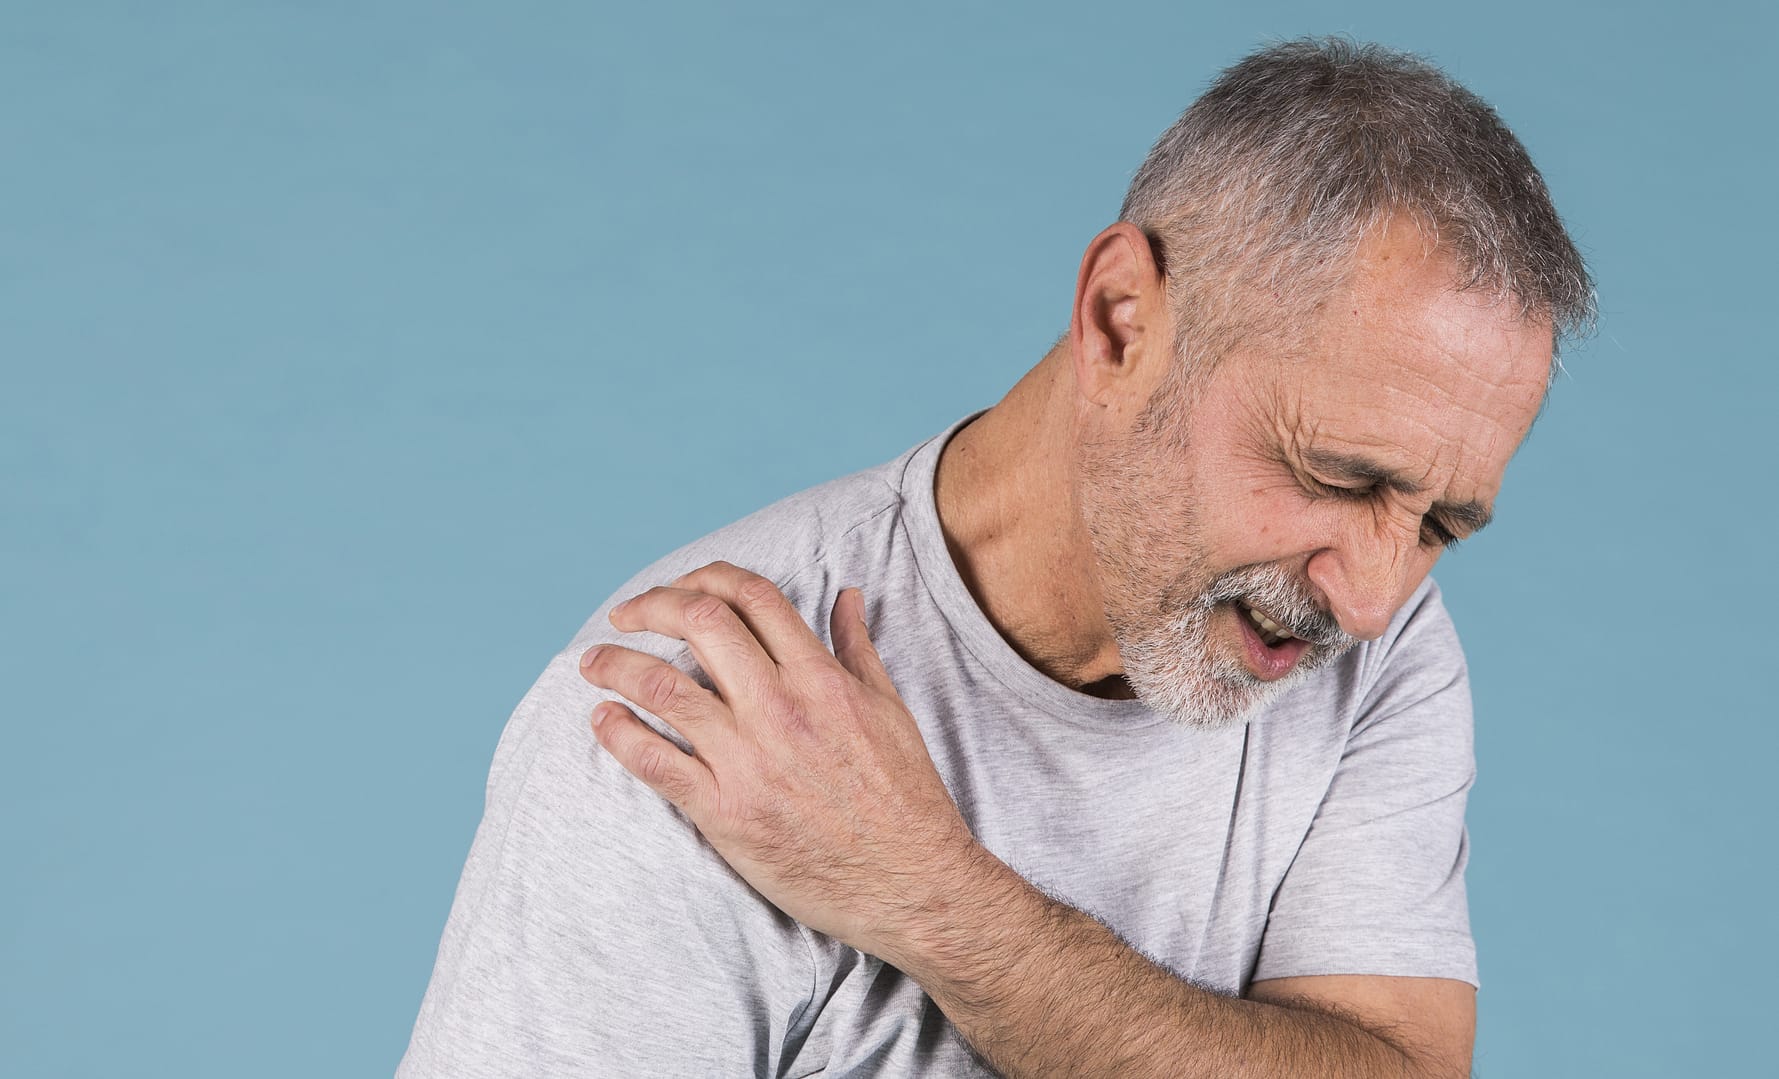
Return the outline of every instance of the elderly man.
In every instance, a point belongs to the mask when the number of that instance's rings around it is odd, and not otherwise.
[[[1483,102],[1414,58],[1337,42],[1290,42],[1230,68],[1161,138],[1134,179],[1119,219],[1086,247],[1066,335],[1001,401],[878,467],[797,494],[677,551],[632,579],[551,664],[512,717],[493,760],[486,805],[402,1071],[403,1075],[895,1075],[1458,1076],[1469,1070],[1477,977],[1464,893],[1465,802],[1474,774],[1465,660],[1428,572],[1443,550],[1486,525],[1507,463],[1541,409],[1559,339],[1591,317],[1589,278],[1522,147]]]

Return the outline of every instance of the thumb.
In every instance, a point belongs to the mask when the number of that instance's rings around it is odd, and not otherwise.
[[[865,610],[862,594],[858,588],[845,588],[838,594],[831,614],[830,631],[836,657],[847,670],[868,686],[893,694],[895,689],[870,638],[864,618]]]

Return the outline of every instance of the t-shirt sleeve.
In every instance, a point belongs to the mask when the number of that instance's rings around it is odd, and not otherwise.
[[[1296,855],[1274,897],[1252,980],[1319,974],[1366,974],[1450,978],[1479,985],[1464,882],[1469,847],[1464,810],[1475,776],[1471,702],[1463,653],[1436,589],[1431,585],[1379,661],[1380,668],[1363,697],[1331,782]]]
[[[603,608],[526,695],[504,730],[490,773],[484,812],[457,890],[411,1039],[398,1077],[508,1077],[580,1074],[647,1076],[774,1074],[812,998],[813,964],[806,932],[759,897],[723,863],[682,814],[618,765],[594,740],[587,720],[595,703],[613,696],[586,683],[578,671],[578,654],[597,640],[618,638],[604,626]],[[689,670],[693,665],[680,644],[662,638],[662,656]],[[633,634],[622,643],[642,648]]]

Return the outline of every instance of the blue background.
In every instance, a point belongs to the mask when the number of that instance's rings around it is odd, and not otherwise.
[[[1511,471],[1497,525],[1438,570],[1471,656],[1478,719],[1470,884],[1482,980],[1478,1075],[1739,1075],[1771,1066],[1762,1030],[1775,1008],[1771,804],[1776,712],[1769,694],[1773,505],[1774,16],[1752,6],[1378,3],[1201,5],[704,6],[251,4],[7,4],[0,19],[0,677],[5,685],[0,1070],[10,1075],[386,1075],[404,1048],[474,825],[497,732],[541,667],[617,583],[668,550],[793,490],[886,459],[1002,394],[1063,329],[1081,249],[1108,222],[1148,145],[1219,69],[1269,37],[1338,30],[1428,54],[1495,104],[1532,150],[1599,278],[1604,318]]]

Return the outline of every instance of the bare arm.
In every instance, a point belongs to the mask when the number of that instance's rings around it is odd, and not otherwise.
[[[1094,918],[1045,896],[984,851],[971,881],[952,885],[954,899],[895,938],[872,942],[881,956],[919,981],[977,1052],[1007,1076],[1198,1076],[1461,1077],[1468,1074],[1474,1018],[1474,989],[1454,980],[1362,976],[1294,978],[1255,983],[1256,1000],[1229,997],[1192,985],[1149,961]]]
[[[610,645],[583,660],[585,677],[645,707],[684,735],[696,751],[685,755],[620,705],[604,704],[593,716],[600,743],[626,768],[687,813],[719,854],[774,904],[802,923],[885,960],[916,979],[981,1056],[1008,1075],[1447,1077],[1467,1073],[1473,1024],[1467,985],[1442,979],[1293,977],[1244,1001],[1201,989],[1154,965],[1089,916],[1044,896],[975,841],[944,788],[918,732],[867,637],[860,596],[843,592],[831,616],[831,654],[770,581],[724,563],[714,563],[618,607],[611,619],[624,632],[647,630],[686,640],[715,684],[715,694],[657,658]]]

